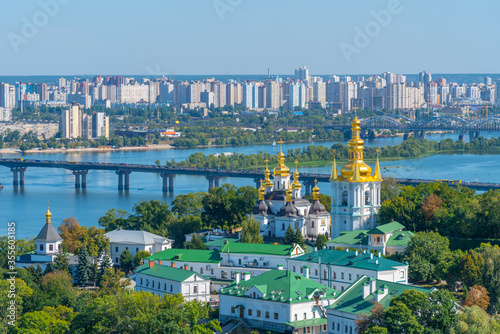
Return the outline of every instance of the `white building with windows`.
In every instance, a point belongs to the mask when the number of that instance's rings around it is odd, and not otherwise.
[[[341,232],[348,231],[370,229],[374,228],[377,224],[377,215],[381,205],[380,190],[382,181],[378,159],[377,160],[375,170],[373,175],[371,175],[371,168],[364,162],[363,157],[364,142],[360,137],[360,121],[356,116],[352,122],[352,137],[348,143],[349,157],[349,162],[341,168],[340,174],[338,173],[335,161],[333,166],[330,180],[332,185],[331,228],[331,232],[332,238],[340,237]]]
[[[135,291],[148,291],[161,297],[165,294],[182,294],[186,301],[190,301],[195,300],[203,302],[210,302],[210,280],[204,276],[188,270],[184,268],[177,268],[165,266],[157,264],[153,261],[142,265],[135,270]]]
[[[233,321],[241,321],[249,327],[279,332],[304,334],[327,332],[327,316],[325,308],[333,304],[340,294],[336,290],[326,287],[307,277],[307,271],[304,276],[286,270],[272,270],[255,277],[241,274],[237,272],[235,279],[230,285],[222,289],[219,294],[220,298],[219,319],[223,325]]]
[[[408,284],[408,265],[387,259],[366,251],[361,252],[355,251],[342,251],[330,249],[325,249],[294,258],[288,259],[288,269],[296,273],[302,274],[306,267],[310,272],[310,278],[324,285],[342,292],[360,277],[365,276],[371,277],[380,280],[404,284]]]
[[[384,281],[365,276],[362,276],[354,282],[345,290],[340,295],[338,299],[326,308],[328,323],[328,333],[333,334],[356,334],[356,326],[355,321],[361,315],[369,315],[371,310],[376,302],[381,304],[385,308],[389,307],[391,300],[405,291],[411,289],[427,293],[431,292],[431,289],[422,288],[398,283]]]
[[[119,264],[120,254],[127,248],[132,256],[133,257],[138,251],[146,251],[153,254],[163,251],[163,250],[172,248],[173,240],[165,238],[155,234],[143,231],[123,230],[120,228],[105,234],[105,236],[109,238],[110,242],[110,255],[114,264]]]

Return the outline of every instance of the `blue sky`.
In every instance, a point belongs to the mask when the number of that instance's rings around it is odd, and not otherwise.
[[[312,74],[368,74],[389,71],[396,73],[417,73],[423,70],[436,73],[499,73],[500,21],[496,17],[500,9],[500,2],[493,0],[474,1],[453,0],[372,0],[360,1],[318,0],[314,1],[278,0],[78,0],[25,0],[21,1],[2,1],[0,15],[0,75],[138,74],[264,74],[270,67],[272,74],[292,74],[294,69],[305,64]],[[395,8],[390,18],[378,24],[373,13],[379,13]],[[369,32],[368,40],[356,44],[356,31]],[[58,2],[59,8],[46,11],[40,4]],[[37,24],[35,32],[25,28],[26,24]],[[346,50],[351,50],[346,58]]]

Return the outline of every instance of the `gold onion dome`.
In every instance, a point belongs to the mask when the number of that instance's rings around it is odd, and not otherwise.
[[[268,168],[268,163],[269,161],[266,157],[265,161],[266,165],[265,174],[265,180],[261,182],[261,186],[266,187],[264,188],[269,188],[273,187],[273,183],[270,179],[270,171]]]
[[[282,145],[284,142],[280,139],[279,143],[280,145],[280,151],[278,154],[278,164],[273,170],[273,175],[276,176],[281,176],[286,177],[290,175],[290,169],[284,164],[285,160],[285,156],[283,152],[282,151]]]
[[[315,200],[319,200],[320,193],[319,192],[319,188],[317,186],[317,179],[314,180],[315,184],[315,185],[312,190],[312,199]]]
[[[352,138],[348,141],[349,162],[340,169],[340,176],[335,180],[342,181],[357,182],[378,181],[382,180],[371,175],[371,168],[363,160],[364,141],[360,138],[360,121],[357,117],[356,112],[357,108],[355,106],[355,116],[351,123],[352,129]]]
[[[295,172],[293,173],[294,181],[291,186],[292,186],[292,189],[301,189],[301,185],[299,181],[299,173],[297,169],[298,160],[295,160]]]
[[[47,210],[45,214],[46,219],[46,223],[50,223],[49,224],[51,223],[51,218],[52,214],[49,209],[49,204],[47,207]]]
[[[263,185],[265,181],[264,180],[260,180],[260,186],[258,190],[259,200],[261,201],[265,200],[265,189]]]

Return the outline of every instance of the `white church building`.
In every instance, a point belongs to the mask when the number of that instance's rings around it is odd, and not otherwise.
[[[364,162],[363,157],[364,142],[360,137],[360,121],[356,116],[352,122],[352,137],[348,143],[348,154],[349,162],[342,167],[339,174],[334,160],[330,181],[332,186],[331,227],[331,239],[341,236],[341,232],[357,230],[370,230],[377,226],[377,215],[381,205],[380,189],[382,180],[377,156],[376,166],[373,175],[370,167]]]
[[[255,219],[259,220],[261,227],[261,235],[268,238],[277,237],[284,237],[289,225],[295,230],[299,229],[304,237],[316,238],[321,234],[325,235],[330,238],[331,219],[330,214],[319,201],[320,194],[317,185],[313,188],[312,195],[313,204],[301,196],[301,185],[299,181],[299,174],[296,167],[293,177],[293,183],[291,179],[290,169],[284,164],[285,156],[281,149],[278,155],[278,164],[273,171],[273,181],[270,180],[270,171],[267,166],[267,159],[266,161],[265,180],[261,180],[261,185],[259,189],[259,200],[255,205],[252,213]],[[280,141],[280,145],[284,142]]]

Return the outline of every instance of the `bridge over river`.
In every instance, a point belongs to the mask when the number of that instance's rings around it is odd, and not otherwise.
[[[87,184],[87,175],[91,170],[110,171],[115,172],[118,177],[118,190],[129,190],[130,186],[130,173],[154,173],[159,174],[162,178],[162,192],[174,192],[174,176],[179,174],[190,175],[205,176],[208,181],[208,189],[219,186],[220,178],[225,177],[248,178],[253,179],[258,189],[260,182],[265,176],[263,171],[237,170],[214,168],[173,167],[152,165],[116,163],[84,162],[39,160],[33,160],[16,158],[14,159],[0,159],[0,166],[4,166],[9,168],[13,174],[13,186],[25,186],[25,174],[28,168],[58,168],[72,171],[75,178],[75,188],[86,188]],[[330,182],[330,175],[326,174],[302,173],[300,175],[305,187],[306,194],[310,194],[315,180],[319,182]],[[500,183],[464,182],[449,180],[440,180],[438,181],[447,183],[451,186],[463,185],[473,189],[479,190],[500,189]],[[397,182],[407,185],[416,185],[422,183],[428,183],[437,181],[438,180],[415,179],[411,179],[395,178]]]
[[[405,132],[404,140],[410,137],[410,133],[414,133],[414,136],[418,138],[424,138],[426,131],[447,131],[458,132],[460,140],[465,140],[465,134],[469,133],[470,142],[480,136],[480,131],[500,132],[500,118],[496,117],[491,117],[476,119],[466,119],[453,116],[439,116],[417,120],[412,120],[406,117],[397,115],[380,115],[361,120],[362,137],[369,137],[373,135],[375,130],[395,130]],[[350,125],[331,125],[324,128],[343,131],[350,131]]]

